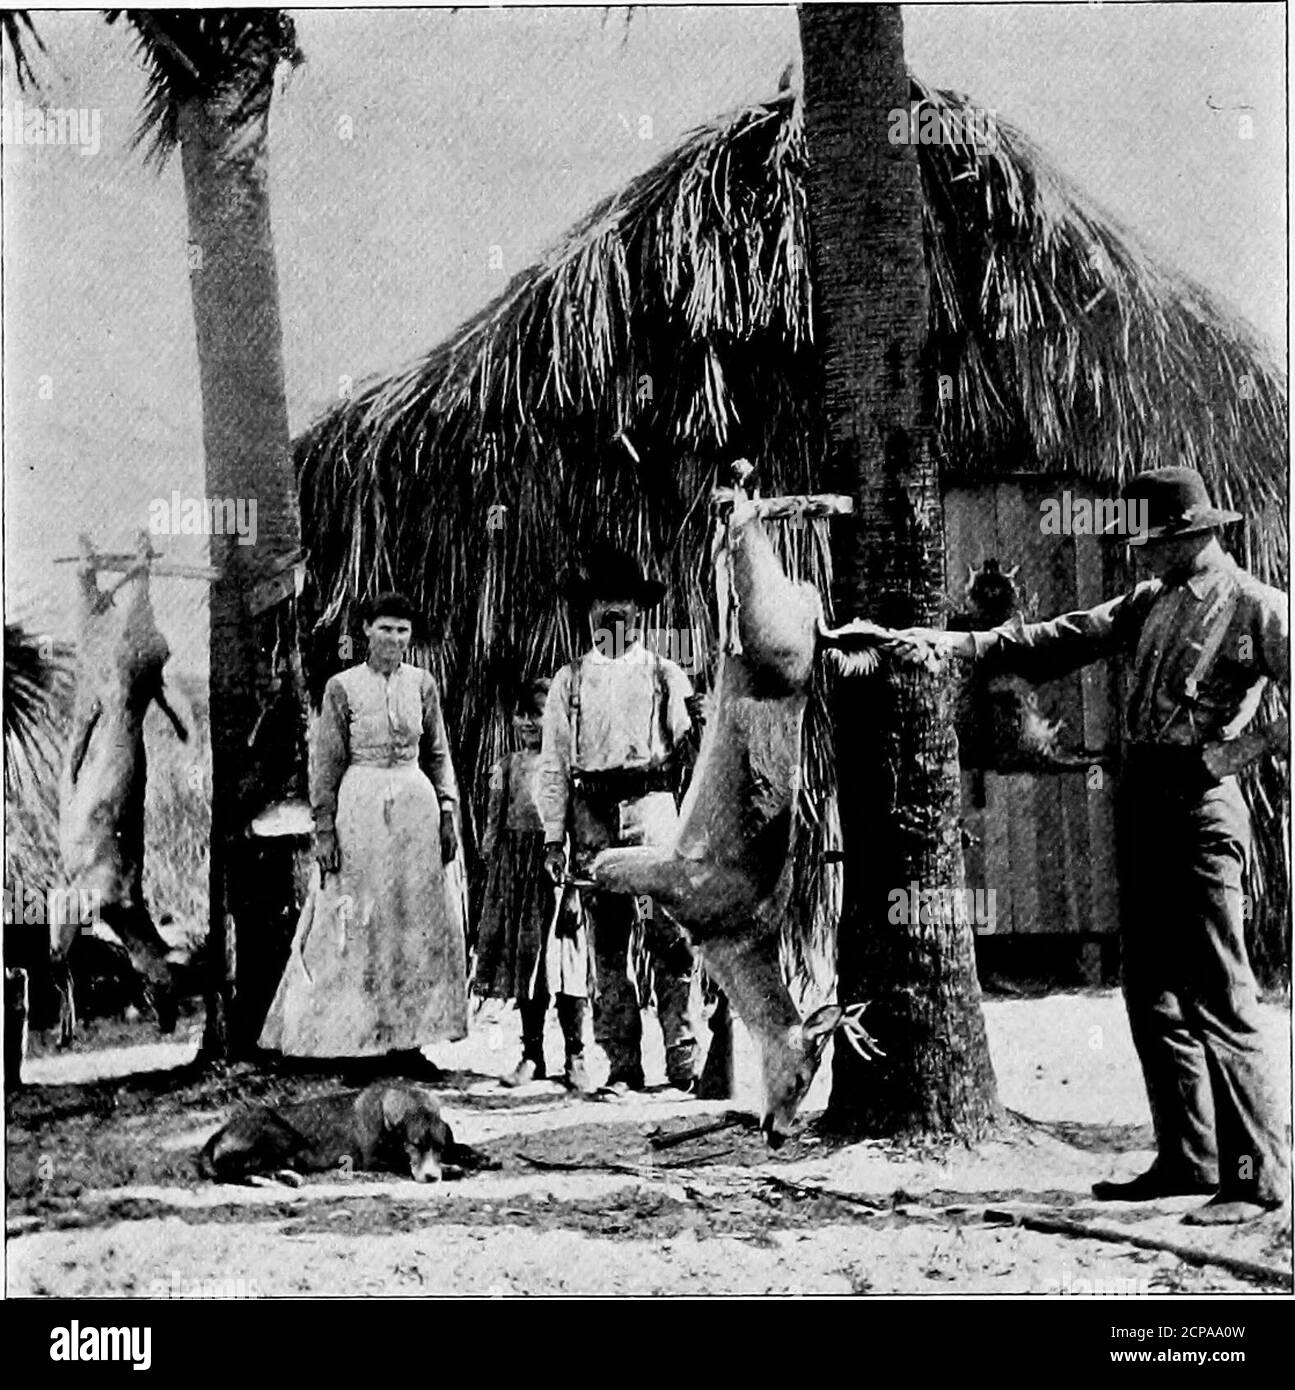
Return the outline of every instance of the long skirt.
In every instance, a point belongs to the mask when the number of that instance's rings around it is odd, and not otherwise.
[[[544,870],[544,842],[542,832],[506,831],[500,836],[491,863],[478,934],[475,991],[487,997],[533,1002],[548,999],[559,993],[583,998],[588,996],[591,982],[591,965],[583,916],[567,909],[558,917],[556,889]]]
[[[467,1036],[466,961],[461,867],[442,864],[439,840],[439,805],[435,790],[416,763],[391,768],[352,764],[340,783],[336,821],[341,871],[316,880],[302,912],[283,977],[261,1033],[260,1046],[290,1055],[312,1057],[371,1056]]]

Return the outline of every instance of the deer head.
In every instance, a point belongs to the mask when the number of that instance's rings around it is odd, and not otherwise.
[[[725,991],[760,1052],[762,1080],[760,1127],[771,1149],[779,1147],[792,1133],[795,1117],[814,1080],[829,1039],[839,1032],[866,1058],[880,1058],[885,1055],[860,1022],[867,1005],[824,1005],[802,1020],[781,973],[778,933],[765,929],[746,936],[725,935],[699,942],[698,950],[705,967]]]
[[[790,1133],[795,1116],[816,1076],[827,1043],[843,1020],[844,1010],[838,1005],[826,1005],[770,1040],[761,1039],[764,1093],[760,1127],[769,1146],[776,1149],[781,1146]]]
[[[880,1059],[886,1055],[862,1025],[861,1017],[868,1004],[862,1003],[844,1007],[834,1004],[823,1006],[812,1013],[801,1023],[792,1027],[783,1040],[784,1045],[765,1049],[763,1053],[765,1097],[760,1127],[770,1148],[778,1149],[789,1135],[797,1110],[807,1094],[817,1073],[828,1040],[839,1032],[864,1059]]]

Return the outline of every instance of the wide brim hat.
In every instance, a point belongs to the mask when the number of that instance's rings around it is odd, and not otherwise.
[[[567,583],[568,596],[585,606],[599,598],[625,598],[633,600],[642,608],[650,608],[659,603],[666,593],[666,585],[645,575],[637,559],[627,551],[614,546],[600,545],[590,549],[576,574]]]
[[[1122,502],[1136,506],[1145,502],[1146,528],[1133,530],[1123,516],[1103,527],[1103,535],[1118,535],[1127,543],[1176,538],[1211,530],[1243,519],[1240,513],[1214,506],[1202,477],[1198,471],[1190,467],[1172,466],[1147,471],[1134,476],[1121,491]]]

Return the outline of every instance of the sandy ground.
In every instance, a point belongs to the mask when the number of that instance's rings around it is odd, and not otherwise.
[[[875,1143],[840,1144],[815,1132],[830,1082],[826,1065],[809,1099],[801,1138],[772,1155],[754,1133],[739,1127],[657,1151],[651,1139],[722,1115],[729,1106],[698,1102],[660,1085],[628,1104],[575,1100],[551,1082],[508,1093],[496,1081],[516,1060],[516,1013],[477,1019],[468,1041],[431,1050],[448,1075],[437,1094],[457,1137],[489,1152],[500,1168],[434,1186],[371,1175],[311,1178],[301,1190],[227,1187],[197,1181],[191,1166],[197,1148],[237,1103],[328,1089],[328,1083],[237,1068],[221,1078],[171,1070],[192,1057],[192,1043],[150,1043],[37,1058],[9,1111],[7,1285],[10,1295],[280,1296],[381,1294],[1014,1293],[1101,1295],[1278,1291],[1289,1286],[1291,1227],[1280,1215],[1239,1230],[1207,1233],[1180,1225],[1192,1198],[1139,1207],[1091,1202],[1088,1187],[1099,1177],[1133,1175],[1151,1159],[1149,1119],[1119,995],[1105,992],[986,1002],[985,1012],[1007,1123],[1002,1140],[922,1154]],[[1169,1240],[1210,1257],[1230,1256],[1273,1271],[1266,1280],[1127,1243],[1127,1236]],[[1289,1012],[1273,1004],[1264,1015],[1283,1095],[1289,1095]],[[1038,1232],[1015,1223],[1022,1213],[1064,1218],[1116,1235],[1115,1242]],[[754,1106],[753,1057],[743,1045],[738,1108]],[[659,1035],[646,1022],[648,1082],[662,1075]],[[561,1057],[560,1037],[552,1032],[549,1056]]]

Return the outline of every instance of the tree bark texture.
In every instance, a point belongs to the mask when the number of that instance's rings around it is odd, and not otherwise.
[[[836,620],[862,616],[889,625],[942,624],[945,614],[944,538],[938,467],[933,439],[934,369],[927,363],[928,295],[919,171],[914,146],[889,142],[890,112],[910,105],[898,5],[808,6],[800,9],[816,344],[820,356],[829,439],[827,484],[855,498],[854,520],[838,523]],[[875,679],[840,683],[835,709],[841,810],[846,854],[844,908],[838,934],[839,1002],[872,1001],[865,1023],[889,1054],[884,1062],[864,1061],[842,1042],[836,1045],[830,1118],[849,1132],[872,1135],[947,1134],[975,1138],[992,1128],[998,1109],[975,968],[972,930],[960,899],[922,921],[922,890],[960,890],[963,885],[958,761],[949,680],[889,661]]]
[[[253,589],[300,547],[300,524],[287,414],[277,274],[271,234],[268,186],[268,101],[249,119],[236,91],[219,98],[189,101],[181,110],[180,143],[188,217],[191,288],[200,372],[208,498],[256,503],[255,542],[232,534],[211,535],[211,563],[221,571],[210,591],[210,701],[212,758],[211,957],[225,963],[223,984],[209,996],[206,1050],[222,1055],[246,1051],[253,1044],[276,981],[263,978],[277,953],[267,949],[294,912],[291,853],[267,861],[246,839],[247,824],[269,802],[304,790],[305,731],[294,601],[286,599],[255,615],[249,602]]]

